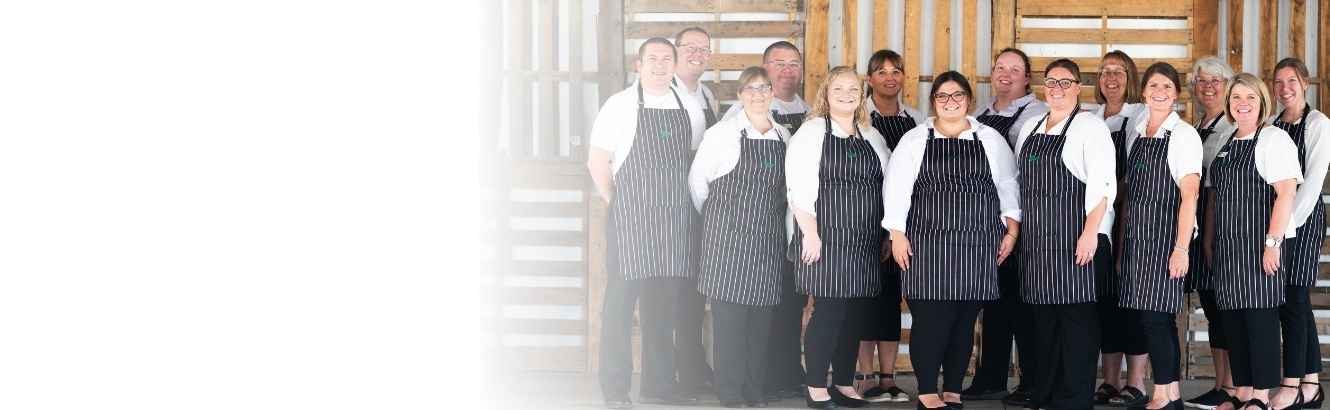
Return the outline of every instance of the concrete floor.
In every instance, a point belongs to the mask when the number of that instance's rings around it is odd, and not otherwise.
[[[532,373],[519,377],[513,378],[514,382],[508,385],[515,387],[508,392],[513,396],[503,398],[507,403],[500,405],[503,408],[540,409],[596,409],[603,408],[598,385],[594,374],[562,373]],[[1212,379],[1184,380],[1182,386],[1182,395],[1184,399],[1196,396],[1212,388],[1214,383]],[[688,409],[723,409],[714,395],[703,395],[700,405],[684,407],[638,404],[634,408],[651,409],[683,408]],[[1000,400],[966,402],[966,409],[1002,409],[1006,408]],[[799,409],[806,408],[802,399],[787,399],[770,405],[770,409]],[[912,375],[897,375],[897,383],[914,397],[916,381]],[[914,409],[916,404],[912,401],[905,403],[877,404],[872,407],[894,409]],[[1150,393],[1151,386],[1147,380],[1146,394]],[[639,385],[635,377],[634,387]],[[637,397],[635,392],[633,398],[636,403]]]

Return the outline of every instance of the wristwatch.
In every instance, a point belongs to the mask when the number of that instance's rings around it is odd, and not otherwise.
[[[1267,248],[1275,248],[1280,247],[1283,239],[1272,235],[1265,235],[1264,246]]]

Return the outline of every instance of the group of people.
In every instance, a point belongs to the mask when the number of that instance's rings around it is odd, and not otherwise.
[[[871,402],[911,400],[893,381],[903,299],[911,314],[909,358],[918,382],[918,409],[962,408],[964,400],[1000,400],[1028,408],[1087,409],[1097,404],[1144,409],[1219,408],[1229,410],[1320,408],[1324,395],[1319,383],[1320,353],[1309,297],[1326,231],[1321,193],[1330,157],[1330,121],[1306,102],[1309,74],[1302,60],[1285,58],[1272,71],[1274,94],[1255,74],[1235,73],[1218,57],[1195,60],[1188,85],[1199,110],[1195,126],[1178,116],[1182,74],[1166,62],[1155,63],[1140,73],[1127,53],[1111,51],[1097,64],[1095,104],[1079,101],[1083,75],[1075,61],[1060,58],[1042,68],[1044,98],[1031,93],[1031,60],[1019,49],[1003,49],[992,64],[992,100],[977,106],[972,81],[954,70],[933,76],[927,117],[900,101],[906,74],[901,54],[886,49],[872,54],[865,78],[849,67],[833,67],[810,102],[797,95],[803,81],[801,53],[791,42],[775,42],[763,52],[763,65],[742,70],[736,103],[720,117],[716,97],[700,80],[711,55],[709,34],[691,27],[670,39],[650,38],[638,48],[636,83],[607,99],[592,128],[587,168],[608,210],[608,273],[600,343],[600,384],[607,408],[630,408],[634,309],[640,307],[642,366],[640,402],[686,405],[710,389],[725,407],[766,407],[769,401],[802,397],[810,408],[863,407]],[[1174,317],[1190,291],[1198,292],[1208,323],[1216,376],[1213,390],[1184,402],[1179,391],[1179,343]],[[983,316],[981,358],[970,387],[962,389],[978,317]],[[701,335],[706,304],[712,311],[713,358],[708,365]],[[1021,375],[1014,391],[1007,390],[1013,338]],[[1147,361],[1153,394],[1143,392]],[[813,311],[801,336],[804,307]]]

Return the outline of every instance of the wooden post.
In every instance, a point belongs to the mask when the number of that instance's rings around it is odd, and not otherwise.
[[[1014,46],[1015,30],[1015,0],[994,0],[992,6],[992,54],[990,58],[995,58],[997,53],[1002,49]]]
[[[535,153],[537,157],[556,157],[558,153],[557,143],[559,142],[558,109],[553,107],[559,107],[557,87],[554,80],[554,73],[558,71],[558,17],[554,9],[559,5],[555,2],[536,2],[539,12],[537,23],[537,36],[539,40],[537,89],[539,94],[537,101],[539,129],[534,130],[534,134],[539,136],[535,145]]]
[[[873,32],[872,37],[872,46],[874,52],[887,48],[889,41],[887,30],[888,22],[889,0],[873,0],[873,5],[872,28]]]
[[[1235,73],[1243,71],[1242,62],[1243,44],[1243,1],[1239,0],[1233,0],[1228,2],[1229,6],[1228,15],[1228,43],[1227,58],[1230,66]]]
[[[964,1],[962,22],[963,28],[961,66],[961,72],[969,79],[972,84],[977,84],[978,80],[976,70],[977,58],[976,54],[977,32],[977,2],[971,1]]]
[[[1219,55],[1218,44],[1218,8],[1214,0],[1193,0],[1193,7],[1192,24],[1190,28],[1192,32],[1192,57],[1196,58],[1208,55]]]
[[[916,107],[920,107],[916,98],[920,73],[919,53],[920,43],[919,33],[921,25],[920,18],[922,0],[904,0],[905,4],[904,27],[904,39],[905,49],[903,54],[905,65],[905,79],[902,98],[906,103]]]
[[[1260,66],[1256,69],[1259,77],[1265,78],[1269,76],[1267,83],[1273,80],[1272,70],[1275,64],[1278,55],[1277,36],[1277,22],[1278,0],[1263,0],[1260,6],[1260,15],[1261,19],[1260,26],[1261,62]]]
[[[842,21],[842,40],[843,48],[841,65],[857,68],[858,46],[857,42],[858,36],[857,16],[858,0],[843,0]]]
[[[599,336],[601,332],[602,321],[598,309],[603,305],[605,285],[608,279],[606,265],[607,237],[605,233],[606,226],[607,204],[591,189],[584,198],[588,205],[587,230],[589,236],[587,250],[587,275],[586,288],[588,292],[586,344],[588,369],[592,372],[598,372]],[[624,87],[624,70],[625,64],[623,32],[623,0],[599,0],[599,15],[597,25],[599,93],[600,104]]]
[[[828,17],[830,0],[808,0],[805,18],[806,23],[804,61],[805,76],[804,81],[804,97],[810,100],[814,98],[817,90],[828,73],[830,63],[828,59]]]
[[[1306,0],[1291,0],[1290,17],[1290,51],[1289,56],[1305,60],[1306,53],[1305,46],[1305,42]],[[1324,39],[1324,34],[1318,33],[1321,38]]]
[[[950,69],[950,48],[951,44],[950,37],[951,30],[950,23],[950,0],[934,0],[935,9],[933,17],[934,30],[933,31],[933,53],[934,61],[931,75],[936,76]]]

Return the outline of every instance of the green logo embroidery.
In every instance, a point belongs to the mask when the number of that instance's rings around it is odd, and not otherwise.
[[[670,131],[669,130],[661,129],[663,130],[659,130],[657,134],[659,139],[664,140],[668,139],[671,135]]]
[[[1032,153],[1028,155],[1027,160],[1030,162],[1034,162],[1038,161],[1039,157],[1039,155],[1034,153]]]
[[[773,159],[765,159],[761,161],[761,165],[766,168],[773,168],[776,164],[775,160]]]
[[[1146,165],[1142,160],[1138,160],[1137,162],[1136,160],[1136,168],[1139,170],[1144,170],[1146,169]]]
[[[847,151],[847,158],[852,159],[857,158],[858,154],[857,150],[851,149]]]

